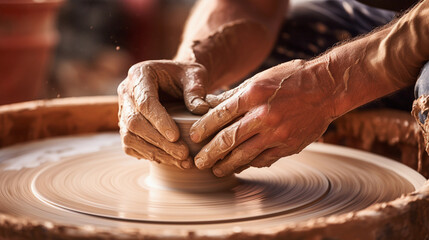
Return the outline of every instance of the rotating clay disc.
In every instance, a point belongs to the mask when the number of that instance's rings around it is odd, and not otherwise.
[[[0,212],[15,216],[61,224],[84,226],[90,225],[105,228],[136,228],[143,229],[147,232],[167,236],[177,236],[184,232],[192,231],[197,234],[216,235],[240,231],[253,232],[261,232],[280,227],[286,223],[303,221],[308,219],[359,210],[375,203],[392,200],[402,195],[413,191],[423,185],[425,178],[406,166],[391,160],[373,154],[332,145],[314,143],[297,155],[281,159],[269,168],[249,169],[236,176],[236,182],[231,188],[222,190],[203,192],[181,191],[173,188],[158,187],[150,178],[151,162],[144,160],[139,161],[124,154],[122,150],[119,135],[114,133],[74,136],[50,139],[17,145],[0,150]]]

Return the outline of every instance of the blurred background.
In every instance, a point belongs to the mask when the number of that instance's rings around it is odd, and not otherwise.
[[[49,98],[116,94],[117,85],[125,78],[129,67],[136,62],[152,59],[169,59],[173,57],[179,43],[184,23],[195,0],[5,0],[0,0],[0,104],[4,104],[39,99],[49,99]]]

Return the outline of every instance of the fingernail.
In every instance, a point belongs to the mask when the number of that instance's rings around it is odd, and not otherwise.
[[[191,166],[189,162],[187,161],[182,161],[181,164],[182,167],[186,169],[189,169]]]
[[[199,134],[195,133],[191,133],[190,136],[191,140],[196,143],[198,143],[200,137]]]
[[[223,175],[224,175],[222,170],[218,168],[214,168],[213,171],[214,174],[218,177],[223,177]]]
[[[196,161],[194,161],[196,166],[200,169],[204,167],[204,159],[203,159],[200,157],[199,157],[194,160]]]
[[[173,131],[171,130],[167,130],[166,133],[166,135],[169,141],[174,141],[175,135]]]
[[[188,150],[187,152],[185,148],[184,150],[181,149],[174,151],[171,155],[179,160],[187,161],[186,160],[187,158],[189,154],[188,155]]]
[[[217,101],[216,95],[208,94],[207,93],[206,98],[207,104],[208,102],[211,107],[217,106],[216,105],[216,99]]]
[[[199,98],[194,98],[192,101],[193,108],[194,107],[196,108],[201,107],[208,107],[208,104],[203,100]]]

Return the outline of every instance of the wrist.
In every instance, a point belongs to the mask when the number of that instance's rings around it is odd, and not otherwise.
[[[183,63],[192,65],[196,65],[202,68],[206,71],[207,75],[207,80],[206,87],[208,90],[211,86],[214,78],[212,75],[212,72],[210,68],[210,65],[201,59],[196,57],[193,49],[192,48],[191,44],[182,43],[178,51],[173,59],[175,61]]]
[[[213,90],[220,87],[230,85],[246,76],[253,70],[262,63],[269,53],[275,39],[275,34],[269,32],[266,26],[256,21],[245,19],[240,19],[220,26],[209,35],[201,38],[185,41],[181,45],[177,54],[175,60],[194,62],[203,65],[206,69],[210,80],[210,89]]]
[[[304,98],[306,102],[312,102],[312,104],[322,110],[324,116],[319,116],[325,119],[331,121],[338,117],[339,117],[337,104],[338,94],[338,87],[336,82],[334,82],[333,75],[334,73],[330,70],[331,66],[329,66],[329,58],[327,61],[326,56],[322,56],[308,61],[300,60],[292,60],[300,64],[295,69],[299,74],[302,81],[299,85],[301,86],[299,91],[306,95]]]

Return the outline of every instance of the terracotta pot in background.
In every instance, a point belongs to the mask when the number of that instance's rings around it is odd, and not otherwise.
[[[53,49],[57,43],[58,35],[55,25],[57,12],[59,7],[64,0],[0,0],[0,104],[10,103],[30,100],[43,97],[44,89],[46,85],[46,76]]]

